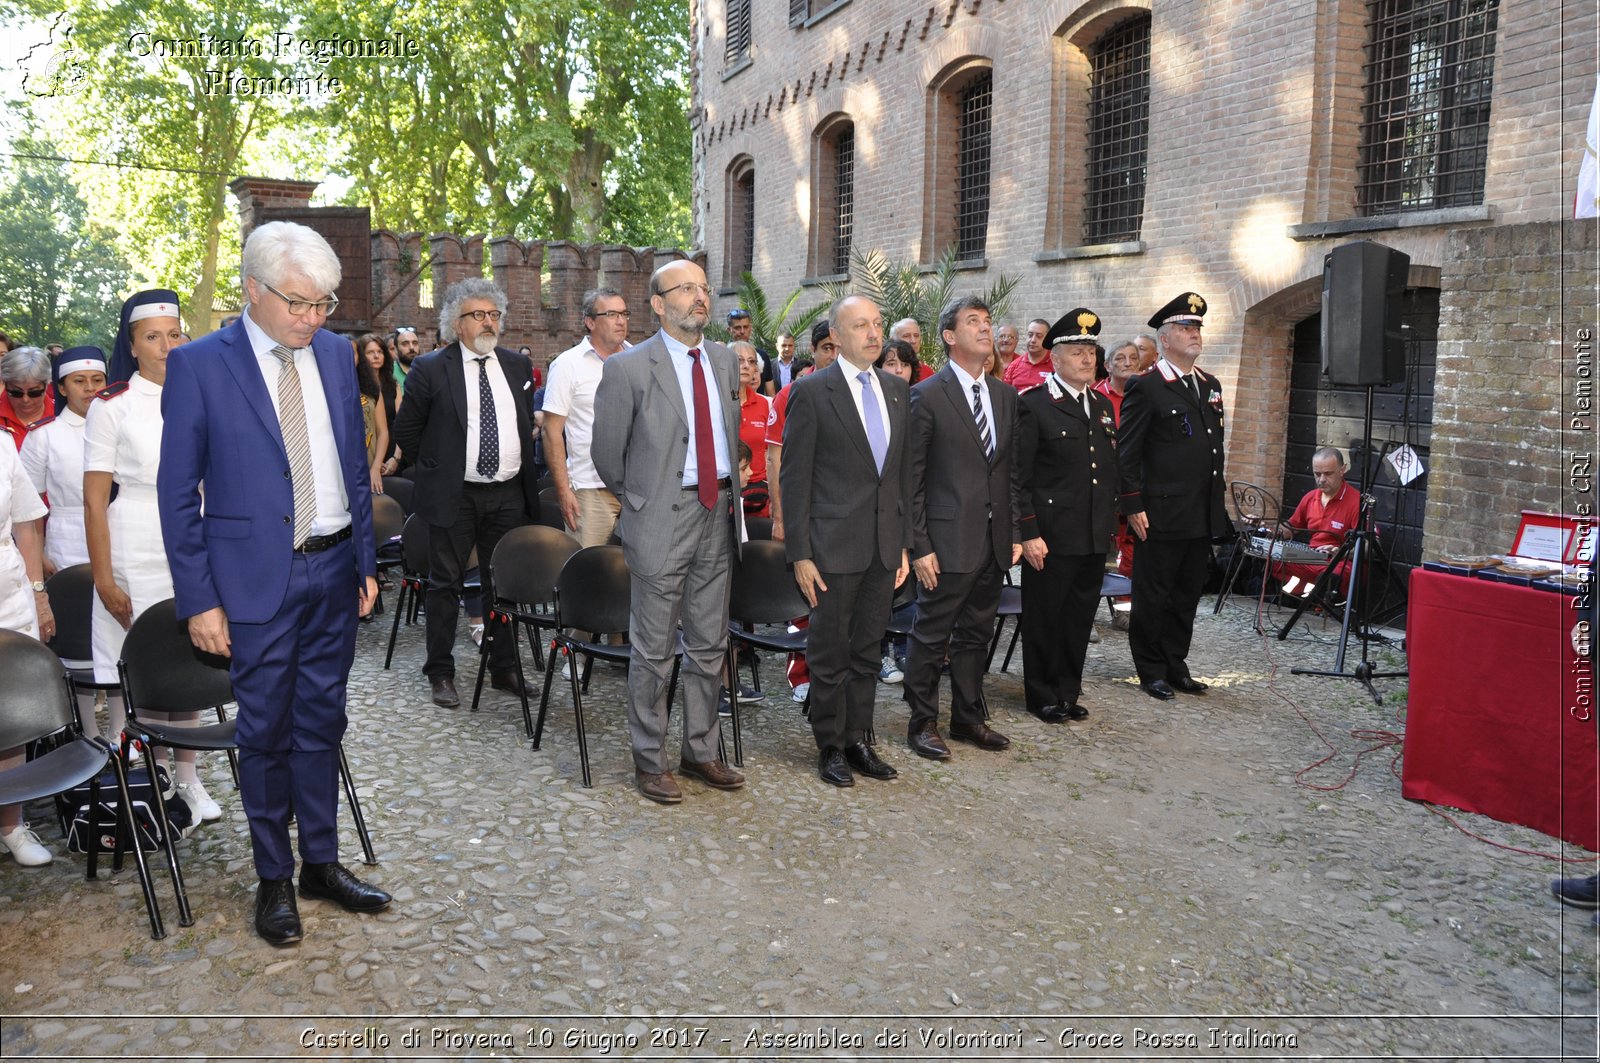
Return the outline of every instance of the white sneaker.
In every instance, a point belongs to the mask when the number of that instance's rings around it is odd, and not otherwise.
[[[794,687],[792,697],[794,702],[804,704],[809,694],[810,682],[803,682]]]
[[[879,678],[881,682],[889,684],[898,684],[904,681],[904,673],[897,665],[892,655],[886,655],[882,658]]]
[[[50,863],[53,858],[52,854],[42,843],[35,832],[28,828],[26,824],[22,824],[8,834],[0,835],[0,845],[10,852],[17,864],[24,866],[42,866]]]
[[[471,623],[469,630],[471,638],[474,644],[481,647],[484,638],[485,624],[481,623]]]
[[[567,654],[563,662],[561,673],[562,678],[568,680],[572,679],[571,663],[572,657]]]
[[[1098,632],[1092,626],[1089,634],[1088,641],[1091,643],[1098,643],[1101,641],[1101,637]]]
[[[223,814],[220,807],[210,796],[199,781],[191,784],[177,783],[178,795],[190,808],[197,822],[209,822],[219,820]]]

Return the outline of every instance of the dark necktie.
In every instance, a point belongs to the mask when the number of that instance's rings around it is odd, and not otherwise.
[[[986,458],[992,461],[994,453],[994,445],[992,433],[982,404],[980,392],[980,383],[975,380],[971,386],[972,394],[973,412]]]
[[[499,441],[496,411],[487,370],[488,355],[474,358],[479,368],[479,453],[476,469],[478,474],[493,479],[499,468]]]
[[[278,388],[280,428],[290,468],[294,504],[293,547],[298,551],[309,536],[316,516],[315,484],[302,389],[292,350],[279,344],[270,352],[281,361]]]
[[[1183,379],[1187,387],[1196,399],[1197,404],[1202,403],[1197,379],[1192,373],[1183,375]]]
[[[888,442],[881,411],[872,388],[870,371],[863,371],[857,375],[861,388],[861,396],[865,430],[878,472],[881,476],[886,458]]]
[[[700,502],[707,510],[714,508],[718,491],[717,472],[708,388],[700,348],[694,348],[687,351],[692,361],[691,376],[694,407],[693,414],[696,460],[698,480],[697,493]]]

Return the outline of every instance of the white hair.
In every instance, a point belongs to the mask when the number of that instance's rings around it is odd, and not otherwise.
[[[254,228],[244,246],[242,260],[243,276],[274,287],[282,285],[290,272],[302,275],[315,291],[304,294],[334,293],[342,278],[342,267],[336,254],[322,235],[310,227],[290,222],[271,222]]]

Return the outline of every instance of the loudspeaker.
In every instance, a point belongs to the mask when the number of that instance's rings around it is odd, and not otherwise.
[[[1374,242],[1360,241],[1337,247],[1325,257],[1321,326],[1322,369],[1334,384],[1359,386],[1386,385],[1404,380],[1405,356],[1401,319],[1402,301],[1409,269],[1409,255]]]

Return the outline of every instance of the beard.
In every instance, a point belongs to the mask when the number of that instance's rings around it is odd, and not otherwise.
[[[494,353],[498,336],[491,332],[483,332],[464,345],[478,355],[485,356]]]

